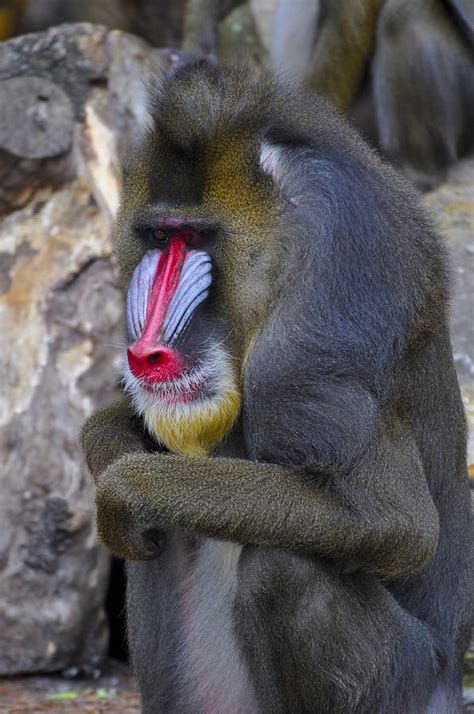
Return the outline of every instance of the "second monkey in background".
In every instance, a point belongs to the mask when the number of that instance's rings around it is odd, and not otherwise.
[[[278,0],[272,25],[270,59],[273,68],[288,75],[305,86],[319,92],[344,111],[359,130],[393,162],[401,166],[420,189],[430,189],[444,179],[448,167],[474,150],[474,3],[469,0],[286,0]],[[190,52],[218,54],[218,22],[233,7],[241,3],[237,0],[190,0],[186,10],[183,47]]]

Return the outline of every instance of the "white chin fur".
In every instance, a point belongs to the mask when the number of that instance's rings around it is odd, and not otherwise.
[[[235,373],[232,367],[230,356],[220,346],[216,345],[208,349],[200,360],[199,364],[191,369],[178,379],[165,382],[158,382],[149,389],[145,389],[138,378],[134,376],[125,360],[123,376],[124,391],[131,396],[137,413],[151,417],[155,414],[172,418],[178,415],[190,414],[195,410],[201,409],[204,403],[213,402],[219,399],[235,381]],[[192,389],[197,387],[202,389],[202,394],[188,401],[183,401]]]

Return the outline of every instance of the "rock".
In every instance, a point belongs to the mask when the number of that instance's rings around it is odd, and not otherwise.
[[[85,98],[92,85],[106,82],[108,64],[107,49],[107,34],[104,28],[83,24],[55,27],[44,33],[27,35],[2,43],[0,50],[0,214],[26,205],[37,188],[46,184],[58,188],[74,176],[75,170],[71,148],[74,121],[80,120]],[[21,94],[14,99],[17,108],[13,111],[7,98],[23,87]],[[33,93],[28,107],[20,105],[28,101],[28,85]],[[35,148],[35,139],[40,138],[39,146]]]
[[[67,151],[71,147],[73,126],[73,112],[72,105],[68,97],[60,87],[44,78],[26,76],[7,79],[0,82],[0,103],[3,107],[0,126],[0,146],[15,155],[23,158],[38,159],[54,157]],[[24,117],[23,121],[19,124],[18,117]]]
[[[62,88],[71,99],[77,116],[81,114],[85,95],[89,92],[91,84],[106,83],[109,60],[107,42],[108,33],[104,27],[83,23],[78,24],[55,26],[45,32],[23,35],[2,44],[0,55],[0,81],[14,77],[36,77],[43,78]]]
[[[107,31],[103,27],[82,23],[51,28],[47,32],[27,35],[2,43],[0,50],[0,214],[23,207],[38,187],[46,185],[56,188],[71,180],[77,173],[77,155],[73,149],[84,147],[88,142],[79,143],[71,141],[73,131],[83,131],[85,114],[89,108],[87,133],[98,126],[91,114],[99,114],[98,119],[109,126],[117,144],[116,169],[140,137],[149,120],[146,99],[147,92],[159,73],[180,60],[178,51],[152,50],[144,41],[119,31]],[[15,100],[17,106],[13,112],[7,100],[12,95],[16,96],[19,86],[22,92]],[[103,185],[96,197],[102,201]],[[23,117],[21,122],[14,121],[18,115]],[[29,106],[19,105],[29,100]],[[96,158],[99,144],[95,143]],[[28,86],[33,93],[28,97]]]
[[[144,42],[122,33],[88,25],[58,27],[42,34],[20,37],[0,45],[0,215],[0,346],[2,357],[0,372],[0,456],[2,463],[2,496],[0,500],[0,675],[60,670],[94,672],[107,650],[107,628],[103,610],[110,558],[98,542],[95,531],[94,486],[83,461],[78,442],[79,427],[93,410],[118,398],[119,349],[124,343],[124,308],[113,267],[109,237],[110,222],[117,209],[121,180],[120,167],[126,148],[139,138],[148,120],[143,81],[152,81],[159,69],[173,63],[176,53],[151,50]]]
[[[0,674],[57,670],[77,663],[81,667],[95,666],[107,648],[107,630],[102,608],[108,574],[108,557],[95,539],[93,485],[84,467],[77,442],[80,425],[96,405],[114,394],[118,366],[103,342],[121,339],[121,295],[113,283],[107,222],[84,185],[77,181],[56,192],[46,189],[39,191],[25,209],[9,214],[0,227],[0,270],[7,276],[0,299],[0,347],[3,357],[0,379],[3,386],[0,405],[0,448],[3,458],[1,515],[2,541],[0,548]]]

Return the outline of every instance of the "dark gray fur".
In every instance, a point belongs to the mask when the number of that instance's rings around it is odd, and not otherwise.
[[[279,208],[279,224],[273,243],[285,255],[278,278],[271,283],[269,316],[259,333],[244,373],[243,414],[229,439],[212,458],[171,456],[140,448],[138,437],[127,437],[125,449],[112,410],[94,418],[84,430],[84,443],[93,472],[98,475],[99,524],[109,547],[117,549],[116,529],[125,521],[124,537],[134,558],[161,556],[148,562],[130,563],[128,591],[129,641],[146,714],[204,712],[179,683],[182,625],[174,563],[183,553],[193,560],[213,537],[242,544],[235,591],[229,595],[233,631],[222,630],[223,646],[237,646],[262,714],[454,714],[461,711],[461,665],[472,622],[472,520],[465,459],[465,424],[449,339],[446,253],[411,188],[317,98],[281,88],[264,78],[256,81],[243,70],[220,70],[200,63],[181,69],[165,83],[155,103],[157,133],[168,138],[165,153],[149,158],[153,197],[142,213],[200,206],[195,160],[209,141],[230,130],[249,135],[256,186],[266,186]],[[126,276],[149,246],[139,244],[132,228],[138,213],[121,222],[117,253]],[[258,148],[262,140],[281,148],[275,167],[276,189],[259,169]],[[213,602],[219,598],[221,573],[215,573],[207,603],[211,625],[219,631],[221,620],[213,620]],[[184,339],[200,341],[212,314],[197,321]],[[229,666],[221,688],[231,687],[237,674]],[[149,537],[164,530],[166,537],[155,549]],[[229,239],[225,226],[216,230],[216,244]],[[98,442],[105,451],[104,465],[97,464]],[[223,306],[212,304],[220,318]]]

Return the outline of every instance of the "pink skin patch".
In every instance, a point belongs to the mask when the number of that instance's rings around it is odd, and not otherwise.
[[[186,367],[185,359],[178,351],[163,345],[157,344],[156,340],[166,315],[171,300],[178,284],[185,257],[188,251],[185,232],[179,232],[171,238],[167,247],[160,256],[149,297],[144,329],[140,338],[130,345],[127,352],[129,366],[132,372],[137,378],[152,382],[166,381],[175,379],[182,375]]]
[[[185,388],[174,390],[176,391],[168,390],[162,394],[159,388],[160,380],[156,380],[152,381],[147,379],[141,380],[141,387],[146,391],[156,395],[170,404],[182,404],[192,402],[201,396],[205,392],[209,385],[209,380],[206,376],[196,379],[189,379]],[[182,372],[179,376],[183,376]]]

